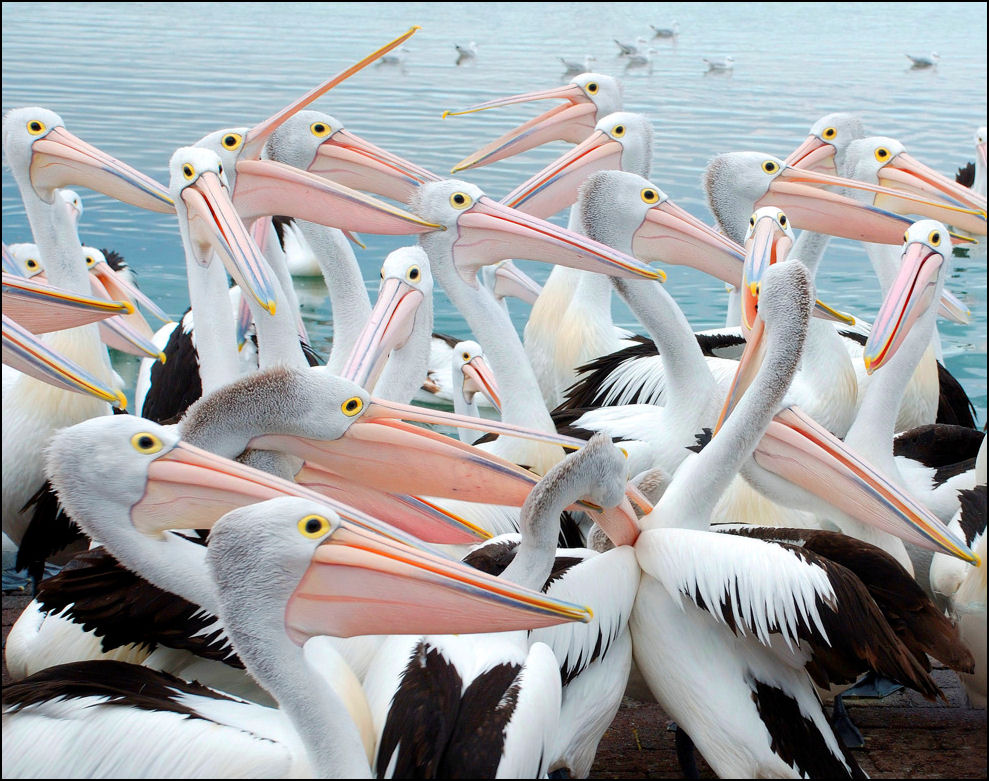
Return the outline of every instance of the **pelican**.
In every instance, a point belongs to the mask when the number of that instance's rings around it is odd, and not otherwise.
[[[71,183],[90,186],[138,206],[166,212],[172,208],[171,199],[159,184],[70,134],[56,113],[42,108],[22,108],[6,113],[3,124],[4,154],[19,187],[49,281],[75,294],[86,295],[91,289],[68,204],[53,195],[57,188]],[[40,455],[51,431],[93,416],[110,414],[110,406],[103,401],[65,392],[23,376],[4,386],[3,467],[3,506],[4,532],[19,545],[31,516],[21,510],[44,482]],[[111,380],[109,360],[94,324],[49,336],[49,345],[106,384]]]
[[[477,400],[479,396],[486,397],[495,410],[501,410],[496,381],[485,360],[481,346],[473,340],[465,340],[454,345],[451,355],[451,375],[455,378],[459,378],[459,383],[455,382],[453,397],[455,414],[478,417],[480,413]],[[472,444],[478,439],[478,433],[458,427],[458,435],[461,440]]]
[[[99,667],[87,666],[89,684],[58,680],[59,667],[45,675],[57,699],[60,686],[73,687],[82,700],[56,717],[30,678],[17,690],[6,692],[4,726],[7,772],[13,775],[44,767],[57,776],[76,771],[84,774],[185,775],[205,762],[218,762],[209,775],[238,776],[244,772],[242,762],[271,774],[293,777],[300,773],[369,778],[368,747],[341,700],[339,691],[308,664],[332,662],[334,676],[346,675],[346,666],[323,639],[307,645],[312,636],[380,633],[397,627],[399,631],[476,631],[491,627],[518,628],[583,617],[584,611],[515,589],[509,595],[499,581],[399,542],[383,523],[373,530],[355,523],[331,505],[299,499],[282,499],[243,508],[216,521],[208,562],[217,591],[221,616],[249,670],[279,700],[281,715],[223,697],[127,667],[128,677],[145,696],[145,709],[100,708]],[[36,716],[51,718],[48,729],[71,730],[90,745],[84,753],[63,737],[61,752],[46,746],[40,755]],[[141,495],[116,488],[113,505],[139,525],[141,513],[134,505]],[[158,757],[133,751],[135,736],[152,729],[162,750]],[[313,612],[312,605],[332,593],[346,598],[335,610]],[[241,571],[244,544],[256,553],[250,575]],[[176,686],[188,695],[179,716],[173,693]],[[433,608],[417,620],[415,606],[428,604]],[[421,585],[403,592],[398,584],[415,580]],[[147,466],[147,453],[139,466],[132,457],[130,472]],[[209,750],[211,741],[219,741],[220,751]],[[277,672],[271,666],[272,654],[279,659]],[[360,687],[349,686],[350,693],[360,697]],[[331,748],[324,737],[334,734]],[[231,745],[238,754],[224,753]]]
[[[974,138],[976,152],[975,161],[960,169],[956,177],[956,181],[967,186],[980,195],[985,196],[987,191],[987,154],[986,150],[987,136],[987,127],[983,125],[975,131]]]
[[[643,531],[635,542],[636,557],[644,572],[630,621],[635,659],[658,702],[691,737],[714,771],[721,777],[800,776],[808,774],[849,777],[860,774],[856,762],[833,734],[811,680],[838,681],[864,666],[895,667],[897,676],[932,698],[938,691],[926,671],[926,658],[896,637],[871,597],[860,591],[856,576],[823,558],[798,530],[789,535],[797,547],[777,545],[737,535],[719,535],[706,532],[713,504],[751,450],[776,408],[797,365],[802,332],[806,327],[813,295],[808,272],[800,263],[772,265],[762,281],[759,317],[770,345],[759,374],[712,441],[681,467],[652,513],[640,519]],[[840,549],[840,538],[830,534],[831,559],[850,560]],[[846,658],[845,673],[820,654],[827,646],[829,659]],[[760,340],[753,337],[743,361],[743,366]],[[752,568],[758,562],[758,573],[773,572],[771,585]],[[900,589],[913,582],[900,573]],[[938,611],[931,609],[926,618],[937,622]],[[880,551],[868,554],[887,563]],[[948,643],[961,658],[965,653]],[[951,631],[941,622],[939,632]]]

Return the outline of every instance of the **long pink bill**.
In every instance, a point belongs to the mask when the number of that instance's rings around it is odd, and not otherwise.
[[[227,190],[217,175],[208,171],[201,174],[196,181],[183,189],[181,196],[188,210],[190,237],[199,262],[203,265],[210,263],[210,253],[214,252],[219,256],[228,272],[244,293],[253,297],[261,307],[274,314],[276,305],[276,282],[266,260],[250,236],[240,216],[233,206]]]
[[[411,335],[417,312],[425,297],[422,292],[400,279],[389,277],[382,281],[377,300],[367,324],[356,341],[352,352],[340,375],[370,391],[373,389],[392,351],[403,347]]]
[[[876,206],[901,213],[916,213],[928,218],[937,220],[977,236],[987,236],[987,202],[986,197],[938,172],[902,151],[878,171],[879,185],[889,189],[891,193],[878,193],[874,202]],[[928,205],[921,211],[916,210],[917,199]],[[907,197],[896,195],[898,191],[907,193]],[[932,204],[941,204],[940,211]]]
[[[258,159],[268,138],[284,121],[316,100],[328,91],[377,60],[406,41],[419,30],[420,26],[414,26],[405,33],[373,52],[316,87],[272,116],[252,128],[246,135],[242,154],[251,159]]]
[[[128,301],[142,308],[166,324],[173,322],[165,312],[137,287],[129,282],[105,262],[97,262],[89,270],[97,277],[107,292],[109,298]]]
[[[451,559],[411,547],[343,520],[335,531],[317,547],[310,566],[289,601],[285,613],[287,631],[294,641],[302,645],[309,637],[326,634],[343,637],[368,634],[463,633],[505,631],[553,625],[569,621],[589,621],[592,615],[590,608],[562,602],[479,571]]]
[[[462,378],[462,390],[465,397],[470,401],[475,393],[482,393],[497,410],[501,412],[501,403],[495,379],[493,373],[482,356],[476,355],[461,366]]]
[[[943,253],[919,241],[907,245],[903,253],[899,272],[884,300],[874,322],[863,352],[866,370],[870,374],[888,362],[896,352],[917,320],[935,303],[939,278],[946,264]]]
[[[122,391],[110,387],[81,367],[45,345],[38,337],[12,320],[7,314],[6,305],[2,318],[2,360],[5,365],[60,389],[95,397],[121,409],[126,409],[127,401]]]
[[[597,119],[597,108],[588,98],[581,88],[573,83],[553,89],[522,94],[486,102],[457,111],[444,111],[443,118],[478,112],[509,105],[547,99],[561,99],[567,102],[547,111],[508,132],[458,163],[452,170],[454,174],[467,169],[479,167],[516,155],[555,140],[579,143],[592,133]]]
[[[955,556],[971,563],[977,563],[978,559],[966,544],[956,536],[934,515],[829,432],[798,409],[791,407],[776,415],[752,456],[758,465],[785,480],[801,487],[861,522],[880,529],[922,547]]]
[[[249,221],[258,217],[281,214],[346,230],[383,235],[408,235],[443,229],[439,225],[427,222],[405,210],[385,203],[376,198],[306,171],[270,160],[242,160],[237,163],[237,178],[234,196],[237,211],[243,219]]]
[[[835,146],[811,133],[784,161],[787,166],[798,167],[806,170],[818,172],[830,175],[836,175],[835,154]]]
[[[948,290],[943,289],[939,301],[938,316],[945,318],[962,325],[967,325],[971,319],[971,311],[959,298]]]
[[[217,520],[232,509],[278,497],[293,496],[314,500],[332,506],[336,512],[356,524],[380,531],[386,527],[393,537],[410,545],[423,546],[423,541],[454,544],[473,543],[484,537],[486,533],[454,516],[385,497],[373,498],[368,491],[358,489],[354,493],[359,502],[366,506],[387,509],[390,526],[384,527],[379,519],[348,500],[347,491],[323,493],[211,453],[182,441],[150,463],[144,497],[131,508],[131,521],[138,530],[151,535],[170,529],[211,528]]]
[[[542,261],[617,277],[665,280],[665,273],[651,268],[634,258],[596,241],[498,203],[486,197],[481,197],[459,216],[458,237],[453,246],[454,261],[463,280],[474,285],[478,269],[506,258],[519,258]]]
[[[47,202],[51,203],[56,188],[76,185],[89,187],[116,199],[148,210],[163,213],[174,213],[174,203],[166,188],[156,181],[89,144],[60,126],[54,128],[33,143],[30,169],[31,182],[36,192]]]
[[[764,170],[777,172],[765,195],[755,202],[754,209],[772,205],[788,215],[795,229],[804,229],[850,239],[889,244],[900,244],[905,230],[914,220],[888,210],[876,204],[867,204],[822,188],[829,187],[849,188],[874,193],[874,200],[884,204],[884,198],[899,210],[936,219],[944,214],[946,208],[955,215],[949,222],[954,223],[966,213],[968,218],[985,219],[971,210],[960,210],[945,201],[848,179],[781,165],[775,159],[764,162]],[[975,242],[971,237],[953,233],[952,238],[958,242]],[[772,166],[773,171],[766,170],[765,166]]]
[[[37,278],[30,279],[4,272],[2,283],[2,300],[3,314],[13,320],[32,333],[39,334],[85,325],[118,315],[133,312],[133,306],[125,301],[113,301],[95,297],[81,296],[53,286]]]
[[[590,136],[501,199],[502,204],[545,219],[576,202],[580,185],[594,172],[609,170],[621,170],[623,146],[604,131],[595,130]]]
[[[743,332],[747,332],[753,328],[758,310],[759,296],[763,276],[768,268],[778,262],[785,260],[793,245],[792,235],[784,229],[788,218],[780,212],[767,207],[753,215],[756,224],[750,228],[746,246],[746,258],[743,266],[742,281],[740,288],[740,307]]]
[[[523,272],[508,259],[496,264],[494,274],[495,279],[493,291],[495,296],[500,299],[513,297],[531,305],[535,303],[542,291],[542,287],[530,277]]]
[[[318,148],[307,170],[312,173],[355,189],[372,193],[406,203],[422,183],[441,180],[439,176],[354,134],[343,127],[330,134]]]

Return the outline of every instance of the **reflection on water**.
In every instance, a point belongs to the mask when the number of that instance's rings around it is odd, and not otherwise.
[[[369,68],[318,101],[315,108],[331,113],[360,135],[439,174],[497,135],[546,108],[537,104],[442,120],[443,111],[518,92],[547,88],[570,78],[559,58],[594,57],[594,69],[623,79],[626,109],[645,113],[656,126],[653,180],[690,212],[711,222],[699,176],[709,158],[723,152],[752,148],[783,156],[801,141],[815,118],[834,110],[860,112],[869,131],[900,138],[912,154],[946,174],[973,159],[972,133],[986,121],[986,12],[984,4],[665,4],[657,20],[640,4],[467,4],[450,13],[449,4],[239,4],[235,14],[224,4],[5,4],[3,31],[3,108],[40,104],[61,113],[69,130],[164,182],[171,151],[221,127],[251,125],[414,24],[423,28],[389,63]],[[178,316],[187,306],[183,256],[173,217],[140,213],[96,194],[84,193],[86,209],[80,232],[85,243],[119,250],[139,273],[141,284],[166,310]],[[961,381],[986,420],[986,256],[984,247],[956,261],[950,287],[972,311],[972,324],[941,326],[946,363]],[[879,308],[878,287],[861,245],[836,239],[819,273],[820,298],[869,320]],[[674,267],[667,285],[696,329],[718,325],[724,318],[723,286],[698,273]],[[559,143],[462,175],[496,198],[503,195],[567,148]],[[3,181],[4,241],[26,239],[26,222],[13,180],[6,172]],[[402,239],[366,236],[367,249],[356,251],[372,293],[377,289],[379,263]],[[327,302],[308,299],[313,287],[305,282],[307,325],[318,349],[327,352],[331,331]],[[643,36],[654,50],[646,66],[628,66],[613,42]],[[464,323],[441,294],[436,303],[437,328],[466,336]],[[905,53],[943,52],[937,66],[914,70]],[[650,24],[662,27],[675,16],[680,32],[674,39],[653,38]],[[456,44],[477,43],[476,55],[458,67]],[[703,61],[733,56],[732,69],[712,72]],[[635,328],[631,314],[615,302],[616,321]],[[528,262],[524,270],[542,282],[548,269]],[[526,308],[512,307],[514,322],[524,324]]]

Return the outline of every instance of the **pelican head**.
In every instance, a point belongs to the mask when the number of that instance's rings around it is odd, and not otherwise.
[[[759,294],[763,277],[770,266],[785,259],[793,246],[795,237],[786,215],[781,211],[772,207],[762,207],[751,216],[745,242],[746,255],[742,274],[741,297],[741,318],[743,329],[746,333],[753,328],[758,311]]]
[[[835,112],[822,117],[813,124],[805,141],[785,159],[785,163],[792,166],[832,174],[844,170],[844,156],[845,150],[850,142],[864,137],[865,133],[861,120],[857,115],[840,112]]]

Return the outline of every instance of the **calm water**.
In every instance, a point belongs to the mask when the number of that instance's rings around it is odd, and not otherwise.
[[[3,4],[3,109],[38,104],[59,112],[70,131],[164,182],[170,153],[221,127],[251,125],[416,23],[424,28],[410,41],[404,66],[372,66],[318,101],[314,107],[334,114],[359,135],[440,174],[489,140],[547,107],[537,104],[441,121],[442,111],[518,92],[546,88],[565,81],[558,57],[596,56],[595,69],[624,79],[626,108],[646,114],[657,128],[653,180],[694,215],[711,222],[700,182],[701,171],[712,155],[749,148],[784,156],[802,140],[813,121],[831,110],[858,112],[871,132],[900,138],[915,156],[947,174],[974,158],[973,132],[986,122],[986,4],[798,4],[569,3],[461,4],[375,4],[16,4]],[[143,289],[176,317],[188,306],[182,249],[173,217],[147,214],[85,190],[81,235],[86,244],[117,249],[139,273]],[[970,326],[942,325],[946,361],[976,404],[981,424],[986,418],[986,256],[984,247],[956,261],[950,287],[973,311]],[[861,246],[836,239],[819,273],[819,297],[871,320],[878,307],[878,287]],[[670,268],[668,286],[697,330],[724,322],[722,285],[690,270]],[[493,197],[500,197],[567,148],[559,143],[466,175]],[[657,41],[653,67],[627,70],[612,39],[633,40],[676,20],[681,28],[676,44]],[[332,332],[323,283],[302,282],[305,312],[316,347],[326,353]],[[27,241],[28,229],[15,184],[6,170],[3,179],[3,240]],[[369,236],[359,258],[370,288],[376,291],[380,262],[405,239]],[[441,294],[436,304],[436,328],[467,336],[463,322]],[[943,57],[935,70],[912,70],[905,54],[935,50]],[[733,74],[706,74],[702,57],[735,56]],[[454,43],[477,42],[477,59],[458,67]],[[542,282],[549,268],[525,262],[525,270]],[[632,316],[616,302],[616,320],[634,328]],[[519,304],[511,309],[517,325],[523,324],[528,311]],[[122,372],[133,377],[135,362],[120,358]]]

